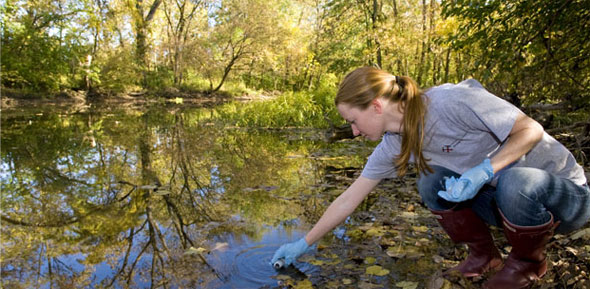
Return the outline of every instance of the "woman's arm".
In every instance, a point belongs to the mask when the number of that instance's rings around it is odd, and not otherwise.
[[[380,181],[366,178],[360,175],[338,198],[336,198],[324,213],[320,219],[308,233],[305,237],[307,244],[313,244],[328,232],[341,223],[351,214],[362,201],[375,187]]]
[[[542,138],[544,129],[540,124],[531,118],[521,113],[516,120],[505,144],[499,152],[491,158],[491,164],[495,173],[502,169],[511,163],[517,160],[532,149]]]

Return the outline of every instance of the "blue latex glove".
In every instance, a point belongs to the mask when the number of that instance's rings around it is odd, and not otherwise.
[[[476,195],[483,186],[485,184],[492,180],[494,175],[490,160],[486,158],[483,162],[467,171],[457,179],[453,177],[446,179],[445,186],[446,191],[439,191],[438,195],[448,201],[453,202],[460,202],[471,199]]]
[[[301,239],[295,242],[285,244],[280,247],[275,253],[270,263],[273,264],[280,259],[284,259],[285,263],[285,267],[291,264],[301,255],[309,248],[309,246],[303,237]]]

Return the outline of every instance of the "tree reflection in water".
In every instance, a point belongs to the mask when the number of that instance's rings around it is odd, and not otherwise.
[[[2,114],[2,165],[0,169],[2,218],[2,286],[9,288],[115,287],[120,288],[174,287],[273,286],[278,282],[270,277],[277,274],[264,263],[280,243],[301,237],[308,224],[315,222],[333,196],[322,193],[347,184],[325,184],[326,168],[360,167],[370,149],[360,142],[329,144],[320,139],[321,132],[311,130],[269,131],[232,128],[213,120],[209,109],[165,109],[153,107],[145,111],[94,110],[81,113],[55,112]],[[261,267],[256,275],[251,266]],[[308,266],[302,270],[314,271]]]

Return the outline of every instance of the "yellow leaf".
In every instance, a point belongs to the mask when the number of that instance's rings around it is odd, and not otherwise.
[[[369,237],[380,236],[382,236],[384,232],[381,229],[377,228],[372,228],[368,230],[367,230],[365,234]]]
[[[196,249],[193,247],[191,247],[185,251],[184,254],[185,255],[191,255],[200,254],[207,251],[207,250],[201,247],[200,247]]]
[[[370,275],[383,276],[389,274],[389,270],[385,269],[380,266],[376,265],[372,265],[374,266],[369,266],[366,270],[366,274]]]
[[[342,283],[345,285],[349,285],[353,283],[354,282],[350,279],[344,278],[343,280],[342,278]]]
[[[423,233],[428,231],[428,228],[425,226],[413,226],[414,231],[421,232]]]
[[[309,260],[311,261],[307,262],[313,265],[320,266],[324,265],[324,261],[315,259],[313,260]]]
[[[279,280],[285,281],[286,280],[293,279],[288,275],[284,275],[280,274],[278,275],[271,278],[273,278]]]

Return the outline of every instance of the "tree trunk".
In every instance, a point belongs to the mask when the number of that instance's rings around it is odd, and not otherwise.
[[[450,60],[451,50],[452,49],[448,48],[446,53],[445,62],[445,68],[443,82],[446,83],[448,82],[449,72]]]
[[[374,40],[376,48],[376,61],[379,68],[382,68],[382,56],[380,43],[376,32],[378,19],[379,5],[378,0],[373,0],[372,22],[372,28],[374,36]]]
[[[135,24],[136,30],[136,60],[140,68],[141,73],[143,77],[142,84],[144,88],[147,86],[147,81],[146,74],[148,66],[148,62],[146,57],[147,53],[148,46],[147,42],[148,32],[149,23],[153,18],[157,9],[162,2],[162,0],[154,0],[147,15],[144,18],[143,0],[136,0],[136,6],[135,4],[136,14]]]
[[[425,61],[427,47],[427,43],[425,39],[427,33],[426,30],[427,8],[426,4],[426,0],[422,0],[422,29],[423,39],[421,43],[421,47],[420,58],[419,62],[417,63],[418,67],[417,71],[416,80],[419,84],[421,84],[425,67],[424,63]]]

